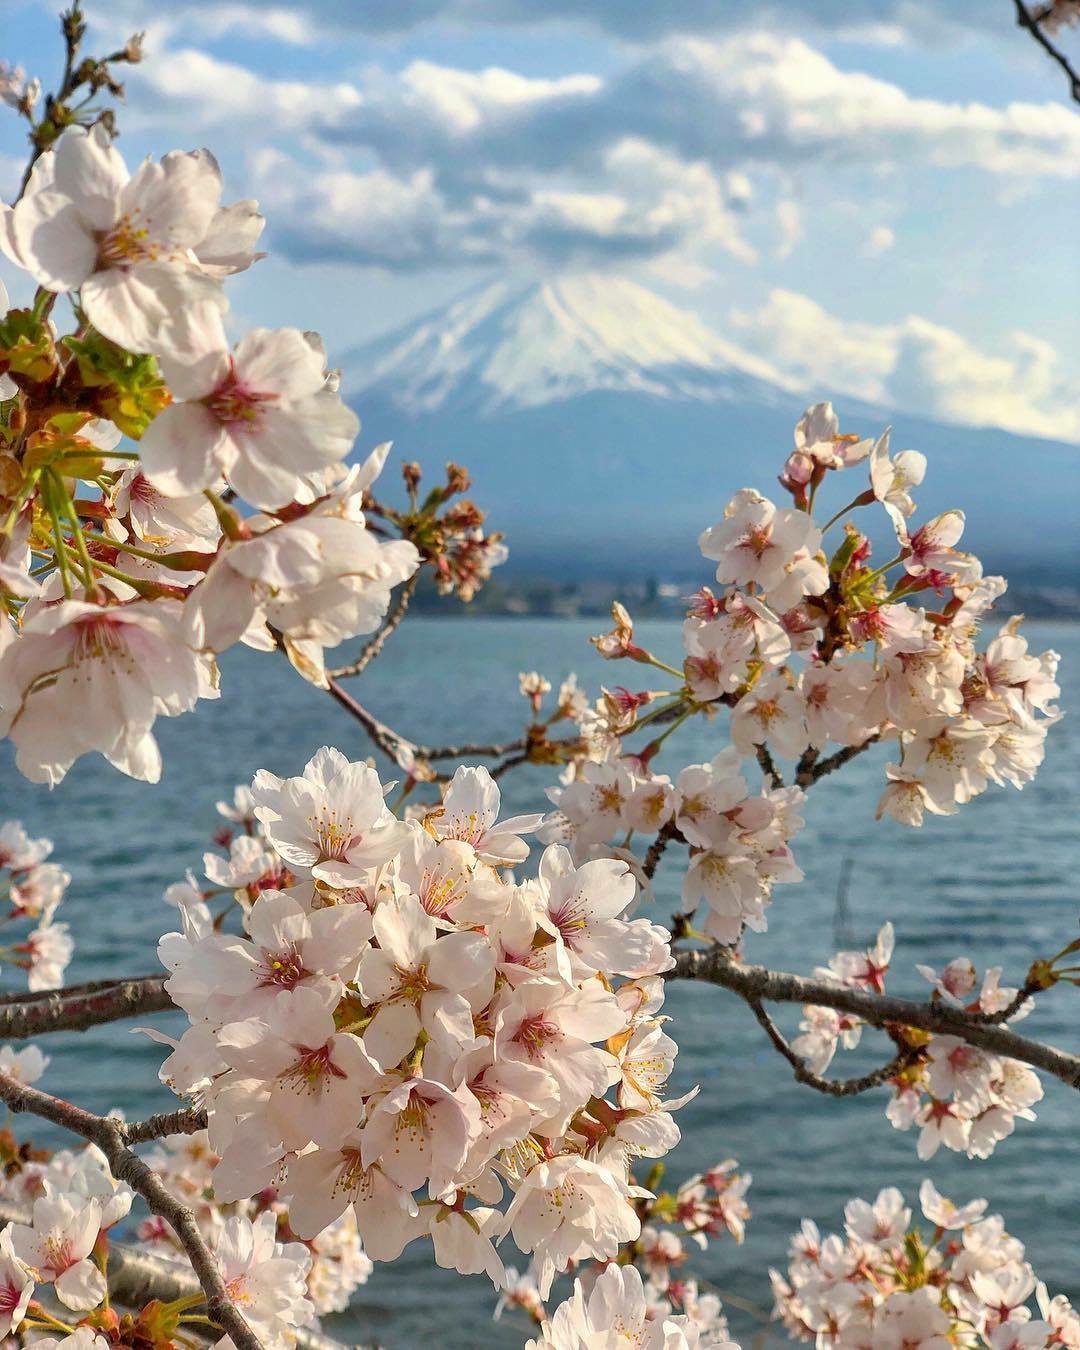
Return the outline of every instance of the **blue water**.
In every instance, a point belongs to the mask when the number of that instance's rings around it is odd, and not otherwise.
[[[731,1155],[754,1174],[747,1240],[741,1248],[726,1238],[694,1261],[701,1278],[761,1305],[768,1305],[767,1267],[783,1263],[787,1239],[803,1214],[836,1229],[845,1199],[895,1182],[913,1200],[923,1175],[956,1200],[987,1194],[1052,1290],[1080,1297],[1074,1235],[1079,1192],[1076,1094],[1051,1079],[1036,1123],[1025,1123],[984,1163],[942,1152],[927,1165],[915,1159],[915,1135],[895,1132],[884,1119],[885,1090],[838,1102],[796,1085],[741,1002],[718,988],[672,983],[667,1006],[681,1050],[674,1088],[700,1084],[703,1091],[680,1115],[686,1140],[668,1160],[673,1181]],[[884,751],[867,755],[813,789],[796,854],[808,877],[802,885],[778,888],[767,934],[750,938],[749,958],[804,972],[831,955],[837,878],[847,858],[855,859],[849,895],[850,928],[861,945],[890,917],[898,930],[890,991],[922,997],[928,990],[913,968],[967,954],[979,965],[1004,964],[1008,983],[1018,983],[1034,956],[1054,952],[1076,934],[1080,750],[1075,711],[1051,732],[1046,765],[1028,790],[993,789],[950,820],[931,819],[921,832],[873,821]],[[30,831],[49,835],[74,879],[62,911],[78,942],[68,981],[154,971],[156,939],[173,915],[159,900],[162,889],[199,862],[217,821],[213,803],[260,767],[297,774],[313,749],[328,741],[359,759],[370,752],[362,730],[322,693],[302,683],[277,657],[235,651],[223,661],[223,698],[183,718],[158,723],[166,768],[157,787],[131,782],[97,760],[82,760],[54,793],[25,783],[13,769],[8,745],[1,749],[0,819],[19,816]],[[513,737],[524,719],[516,672],[538,667],[554,682],[574,668],[591,687],[634,674],[599,662],[585,641],[596,621],[423,619],[410,621],[353,689],[379,716],[414,739],[431,742]],[[363,1337],[402,1350],[430,1339],[433,1313],[438,1319],[440,1347],[519,1346],[524,1328],[512,1318],[491,1325],[493,1297],[483,1281],[437,1270],[418,1244],[395,1266],[378,1268],[350,1311],[327,1326],[344,1340]],[[42,1084],[100,1112],[115,1104],[135,1116],[176,1103],[155,1081],[162,1050],[123,1025],[47,1038],[53,1061]],[[1080,991],[1067,986],[1045,996],[1023,1030],[1069,1047],[1080,1041]],[[1063,707],[1080,711],[1080,628],[1032,624],[1027,628],[1034,648],[1062,651]],[[509,810],[540,810],[550,771],[530,766],[503,781]],[[723,743],[723,726],[689,728],[672,744],[671,765],[709,758]],[[678,627],[658,622],[639,626],[647,644],[677,658]],[[657,876],[661,916],[678,902],[678,857],[672,857]],[[879,1036],[867,1036],[869,1050],[842,1057],[838,1073],[857,1072],[889,1054]],[[748,1344],[757,1323],[733,1311],[732,1324]],[[765,1344],[785,1343],[774,1329]]]

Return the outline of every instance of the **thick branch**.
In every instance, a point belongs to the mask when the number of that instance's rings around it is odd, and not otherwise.
[[[1045,18],[1049,11],[1045,9],[1039,14],[1032,14],[1024,0],[1014,0],[1018,25],[1028,31],[1036,42],[1059,67],[1065,75],[1069,85],[1070,95],[1074,101],[1080,102],[1080,74],[1074,68],[1068,59],[1049,38],[1041,25],[1041,19]]]
[[[32,994],[5,995],[0,1000],[0,1040],[17,1040],[51,1032],[83,1030],[127,1017],[171,1009],[175,1006],[163,986],[166,976],[162,974],[119,980],[100,981]]]
[[[401,623],[407,611],[419,578],[418,571],[402,585],[391,608],[378,631],[367,643],[353,662],[329,671],[329,676],[336,679],[352,677],[361,673],[380,653],[387,640]]]
[[[169,1113],[158,1113],[141,1121],[122,1123],[121,1130],[124,1142],[129,1146],[178,1134],[193,1134],[206,1128],[208,1122],[206,1110],[182,1108]]]
[[[208,1316],[230,1336],[237,1350],[261,1350],[261,1343],[229,1297],[219,1267],[201,1235],[192,1212],[172,1196],[161,1180],[142,1159],[127,1147],[122,1124],[110,1118],[97,1116],[63,1100],[22,1084],[0,1072],[0,1098],[15,1112],[31,1112],[96,1144],[107,1158],[113,1177],[127,1183],[143,1198],[153,1213],[166,1220],[184,1249],[205,1295]]]
[[[725,948],[715,947],[677,952],[675,968],[666,977],[708,981],[734,991],[748,1002],[778,1002],[823,1006],[850,1013],[875,1026],[899,1025],[955,1036],[977,1047],[1027,1064],[1052,1075],[1073,1088],[1080,1088],[1080,1057],[1019,1035],[1011,1030],[941,1004],[917,1003],[736,961]]]

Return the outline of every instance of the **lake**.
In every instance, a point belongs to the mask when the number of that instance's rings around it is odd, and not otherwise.
[[[985,1163],[941,1151],[928,1165],[915,1157],[915,1135],[895,1132],[885,1119],[886,1090],[839,1102],[797,1085],[742,1002],[722,989],[673,982],[667,1006],[681,1050],[673,1088],[701,1085],[700,1095],[679,1114],[685,1142],[667,1159],[670,1182],[732,1155],[754,1175],[746,1243],[721,1240],[693,1262],[703,1281],[768,1308],[768,1265],[783,1265],[788,1238],[805,1214],[830,1232],[840,1226],[844,1201],[896,1183],[914,1205],[924,1175],[956,1201],[986,1194],[1052,1291],[1080,1298],[1074,1230],[1080,1187],[1077,1095],[1051,1079],[1035,1123],[1022,1122]],[[807,973],[832,953],[838,879],[851,858],[847,924],[853,945],[863,945],[890,918],[898,931],[889,992],[922,998],[929,990],[914,968],[966,954],[980,966],[1002,964],[1007,984],[1019,983],[1034,956],[1052,954],[1076,934],[1080,758],[1074,712],[1050,733],[1046,765],[1025,792],[995,787],[951,819],[931,818],[919,832],[872,820],[886,750],[870,752],[812,790],[805,829],[793,845],[806,882],[777,889],[767,935],[750,935],[748,958]],[[127,780],[97,758],[82,760],[54,792],[25,783],[3,744],[0,820],[18,816],[31,833],[49,835],[73,880],[59,917],[69,922],[78,945],[67,981],[153,972],[156,941],[175,913],[159,901],[163,888],[196,867],[219,821],[213,805],[262,766],[282,775],[299,773],[313,749],[328,742],[359,759],[371,751],[362,729],[324,694],[305,684],[277,657],[236,650],[223,659],[223,698],[181,718],[157,723],[166,772],[155,787]],[[641,670],[604,664],[586,643],[603,621],[424,619],[408,620],[376,664],[349,687],[378,716],[414,740],[433,742],[513,738],[526,718],[516,673],[537,667],[556,684],[572,669],[593,692],[600,683],[634,682]],[[434,1323],[442,1348],[521,1346],[525,1321],[489,1321],[495,1298],[484,1281],[437,1270],[419,1243],[393,1266],[378,1267],[349,1313],[327,1321],[327,1330],[344,1340],[363,1337],[400,1350],[429,1341]],[[176,1105],[155,1078],[162,1051],[124,1025],[45,1038],[52,1062],[41,1085],[99,1112],[118,1105],[133,1117]],[[1065,985],[1044,996],[1024,1032],[1075,1048],[1080,1028],[1080,990]],[[1060,650],[1064,709],[1080,709],[1080,628],[1034,623],[1026,628],[1034,650]],[[720,720],[673,737],[664,767],[710,758],[726,741]],[[551,771],[530,766],[502,781],[508,812],[542,809]],[[678,625],[658,621],[639,625],[640,638],[660,655],[679,661]],[[833,1072],[846,1077],[889,1056],[884,1038],[867,1032],[868,1051],[841,1055]],[[680,859],[673,851],[657,877],[658,918],[677,907]],[[747,1341],[760,1324],[731,1309],[732,1328]],[[798,1020],[793,1008],[780,1015],[789,1032]],[[162,1029],[184,1020],[158,1016]],[[786,1343],[774,1328],[767,1344]]]

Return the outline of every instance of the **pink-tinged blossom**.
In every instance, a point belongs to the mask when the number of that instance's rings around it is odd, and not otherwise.
[[[977,984],[977,973],[974,965],[968,958],[960,957],[950,961],[939,975],[932,967],[920,964],[915,967],[919,973],[933,985],[939,996],[952,1006],[962,1007]]]
[[[20,638],[0,654],[0,735],[10,736],[16,747],[16,765],[30,781],[57,784],[79,756],[96,750],[127,775],[152,783],[161,778],[161,756],[151,730],[157,715],[174,716],[193,708],[199,698],[218,697],[207,665],[186,644],[176,604],[161,599],[103,606],[67,599],[54,607],[42,608],[24,622]],[[77,720],[67,714],[72,706],[80,709]]]
[[[16,1258],[30,1268],[39,1283],[53,1283],[56,1295],[66,1307],[83,1313],[97,1306],[107,1293],[105,1277],[91,1257],[101,1226],[101,1208],[98,1201],[60,1195],[39,1197],[34,1203],[32,1225],[13,1224],[10,1229],[11,1250]]]
[[[669,949],[670,935],[666,930],[644,919],[628,921],[621,916],[634,899],[637,889],[635,878],[625,863],[612,859],[595,859],[575,869],[569,852],[556,845],[546,849],[539,866],[538,891],[542,906],[541,923],[568,950],[572,974],[576,980],[599,971],[634,977],[658,973],[674,965]]]
[[[480,859],[493,865],[508,866],[522,862],[528,854],[528,846],[520,835],[535,832],[543,818],[539,814],[516,816],[503,821],[498,820],[501,798],[498,786],[485,767],[471,768],[462,766],[455,771],[440,808],[428,818],[433,832],[439,839],[460,841],[470,845]]]
[[[405,894],[383,902],[374,910],[373,925],[378,947],[367,948],[360,961],[356,981],[361,999],[375,1014],[363,1033],[366,1051],[387,1071],[411,1053],[421,1033],[441,1045],[464,1049],[473,1037],[473,1015],[490,1000],[494,986],[494,955],[489,941],[479,932],[440,933],[435,922],[413,895]]]
[[[53,845],[51,840],[45,838],[31,839],[19,821],[7,821],[0,825],[0,868],[9,869],[14,872],[30,869],[45,860],[52,851]]]
[[[336,1030],[333,1015],[325,999],[314,989],[302,987],[279,993],[264,1019],[252,1019],[228,1024],[217,1034],[217,1045],[224,1059],[242,1078],[263,1083],[268,1093],[265,1109],[266,1125],[287,1149],[299,1149],[311,1142],[333,1149],[359,1121],[364,1094],[371,1091],[380,1078],[380,1067],[371,1059],[358,1036]]]
[[[123,347],[139,353],[153,350],[168,317],[203,299],[221,305],[218,282],[200,268],[196,251],[217,218],[222,183],[219,168],[209,152],[171,153],[158,165],[147,159],[132,177],[103,123],[88,130],[69,126],[52,149],[37,160],[25,193],[14,208],[4,208],[0,242],[13,261],[30,272],[39,285],[52,292],[79,291],[80,303],[93,327]]]
[[[776,506],[750,489],[741,489],[727,506],[723,521],[705,531],[700,537],[699,545],[704,556],[717,562],[717,578],[720,582],[757,586],[766,595],[766,601],[781,612],[794,606],[806,595],[820,595],[828,588],[828,577],[824,564],[815,557],[822,541],[820,532],[806,512]]]
[[[642,1226],[632,1203],[633,1191],[602,1166],[571,1154],[536,1164],[523,1178],[505,1215],[504,1226],[520,1250],[532,1254],[541,1297],[547,1297],[556,1274],[566,1270],[570,1263],[588,1259],[609,1260],[616,1256],[620,1244],[637,1238]]]
[[[549,1320],[543,1322],[539,1338],[527,1342],[524,1350],[584,1350],[588,1347],[625,1345],[640,1350],[696,1350],[707,1345],[717,1350],[738,1350],[731,1342],[702,1338],[698,1327],[689,1316],[667,1312],[658,1315],[648,1306],[640,1272],[632,1265],[605,1267],[587,1294],[580,1280],[575,1280],[573,1295],[560,1305]]]
[[[174,497],[198,493],[224,477],[244,499],[263,509],[278,509],[303,495],[302,479],[346,457],[359,430],[359,419],[326,384],[325,355],[319,340],[296,329],[252,329],[230,353],[219,309],[212,304],[183,310],[164,330],[160,365],[174,399],[150,424],[139,443],[144,476],[162,492]]]
[[[71,879],[70,873],[54,863],[47,862],[35,865],[13,877],[10,888],[10,896],[15,916],[50,920],[61,902]]]
[[[366,1121],[360,1133],[361,1155],[365,1168],[377,1162],[390,1179],[411,1193],[426,1182],[432,1200],[449,1191],[467,1156],[469,1147],[479,1130],[479,1110],[475,1099],[463,1086],[453,1090],[436,1081],[414,1076],[392,1086],[387,1093],[370,1104]]]
[[[0,1234],[0,1335],[6,1338],[12,1335],[26,1316],[28,1304],[33,1296],[35,1287],[34,1280],[26,1263],[16,1256],[12,1243],[12,1228],[8,1225]]]
[[[909,490],[920,485],[924,479],[927,463],[925,455],[908,449],[891,456],[889,447],[890,433],[887,429],[875,442],[870,452],[870,482],[875,498],[884,505],[898,530],[903,528],[903,521],[915,511],[915,505]]]
[[[897,536],[904,554],[903,565],[909,576],[929,579],[935,583],[941,578],[947,583],[955,579],[961,581],[977,581],[982,573],[977,559],[956,549],[955,545],[963,534],[965,519],[963,511],[953,510],[937,516],[909,535],[906,524],[894,519]]]
[[[321,649],[336,646],[347,638],[375,630],[386,613],[392,588],[414,574],[420,565],[420,554],[411,542],[401,539],[381,541],[367,528],[363,510],[364,493],[381,471],[390,445],[385,443],[310,506],[282,521],[269,517],[252,517],[246,523],[253,537],[224,542],[203,581],[191,592],[185,604],[185,620],[191,643],[201,650],[220,652],[241,640],[253,647],[270,651],[275,644],[267,623],[284,636],[286,652],[302,675],[316,684],[326,685]]]
[[[32,930],[16,948],[28,970],[27,986],[30,993],[62,987],[64,974],[74,952],[74,944],[67,924],[45,920]]]
[[[518,987],[499,1013],[495,1031],[495,1054],[500,1060],[530,1064],[548,1071],[559,1088],[558,1106],[546,1120],[535,1123],[537,1128],[556,1136],[563,1133],[573,1113],[592,1096],[601,1096],[621,1078],[617,1062],[607,1050],[598,1049],[596,1043],[625,1030],[627,1018],[615,999],[597,980],[588,980],[583,988],[568,988],[554,981],[536,980]]]
[[[253,782],[255,813],[274,847],[292,868],[298,868],[331,885],[347,885],[369,868],[388,862],[405,842],[406,829],[387,809],[377,772],[365,764],[348,761],[341,752],[324,746],[308,761],[302,776],[283,779],[261,769]]]
[[[311,1263],[311,1255],[303,1245],[294,1243],[283,1246],[276,1241],[276,1217],[267,1211],[254,1221],[238,1216],[226,1220],[215,1245],[214,1256],[230,1299],[268,1350],[281,1350],[294,1343],[296,1330],[313,1321],[314,1310],[306,1295],[306,1279]]]
[[[936,1226],[946,1230],[956,1230],[963,1229],[981,1219],[986,1209],[988,1203],[985,1199],[974,1200],[963,1206],[958,1206],[939,1193],[930,1178],[922,1182],[919,1193],[920,1205],[925,1217]]]
[[[879,820],[885,815],[889,815],[900,823],[912,827],[922,826],[926,811],[939,815],[953,815],[957,808],[953,803],[942,804],[933,798],[921,780],[913,773],[898,765],[888,763],[885,767],[887,784],[878,803],[876,815]]]
[[[993,747],[998,734],[972,718],[948,718],[939,717],[917,724],[904,749],[903,768],[917,777],[938,807],[947,811],[952,803],[966,803],[985,789],[993,766]]]
[[[764,674],[738,702],[731,715],[730,734],[733,745],[745,756],[753,755],[756,745],[767,744],[784,758],[797,759],[808,744],[809,735],[806,724],[804,704],[799,692],[790,686],[782,672],[775,671]]]

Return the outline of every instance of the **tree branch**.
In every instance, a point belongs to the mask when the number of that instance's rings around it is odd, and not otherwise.
[[[756,1018],[777,1050],[792,1066],[796,1080],[824,1094],[836,1097],[857,1095],[887,1082],[911,1064],[919,1055],[919,1049],[904,1047],[888,1062],[867,1074],[843,1080],[830,1080],[809,1069],[805,1062],[793,1049],[757,998],[748,998],[747,1001]]]
[[[783,788],[784,782],[783,777],[776,765],[768,745],[764,743],[759,743],[754,746],[757,762],[763,774],[769,782],[770,787],[774,789]]]
[[[419,579],[419,571],[402,584],[392,607],[386,616],[379,630],[367,643],[353,662],[329,671],[329,676],[335,679],[348,678],[360,674],[380,653],[387,640],[400,624],[405,616]]]
[[[108,1268],[108,1285],[112,1302],[133,1310],[141,1308],[154,1299],[167,1304],[187,1297],[199,1291],[198,1281],[184,1263],[144,1248],[113,1241],[110,1234]],[[298,1350],[342,1350],[341,1343],[315,1330],[304,1328],[293,1332]],[[0,1198],[0,1225],[10,1223],[31,1225],[33,1213]],[[188,1326],[184,1329],[194,1335],[194,1328]]]
[[[173,1197],[161,1180],[126,1144],[122,1123],[113,1119],[94,1115],[75,1105],[20,1083],[0,1072],[0,1098],[15,1112],[30,1112],[85,1138],[99,1147],[108,1161],[113,1177],[128,1184],[143,1197],[151,1211],[169,1224],[185,1251],[205,1296],[208,1316],[228,1334],[237,1350],[261,1350],[261,1343],[229,1297],[219,1268],[213,1255],[203,1239],[192,1212]]]
[[[1080,74],[1074,68],[1068,59],[1047,36],[1041,25],[1042,20],[1049,14],[1050,10],[1045,8],[1040,14],[1032,14],[1023,0],[1014,0],[1017,22],[1020,27],[1028,31],[1037,44],[1043,49],[1064,73],[1067,79],[1071,98],[1080,104]]]
[[[0,1040],[20,1040],[41,1034],[63,1031],[79,1031],[135,1015],[174,1009],[175,1005],[164,988],[165,974],[126,979],[98,981],[40,993],[4,995],[0,1000]]]
[[[208,1121],[206,1110],[182,1108],[170,1113],[158,1113],[141,1121],[121,1123],[121,1131],[124,1142],[129,1146],[178,1134],[193,1134],[207,1127]]]
[[[796,774],[796,786],[807,788],[844,765],[881,740],[879,733],[874,733],[863,742],[854,746],[846,746],[824,759],[810,758],[807,753],[801,758]]]
[[[793,1003],[828,1007],[857,1016],[877,1027],[904,1026],[957,1037],[974,1046],[1019,1061],[1050,1074],[1074,1089],[1080,1089],[1080,1057],[1022,1036],[1009,1029],[940,1003],[919,1003],[739,962],[724,947],[714,946],[706,949],[684,950],[676,953],[676,965],[664,978],[696,979],[720,985],[740,995],[746,1001]]]
[[[668,843],[675,841],[682,841],[682,836],[673,818],[667,822],[660,830],[646,852],[642,865],[642,870],[645,876],[651,879],[654,875]]]

